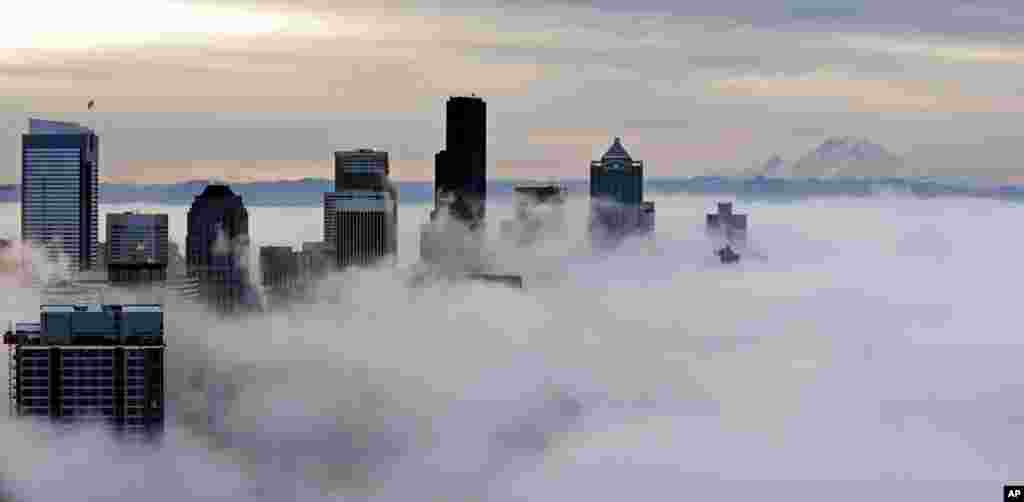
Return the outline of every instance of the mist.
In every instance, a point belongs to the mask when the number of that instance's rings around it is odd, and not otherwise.
[[[657,198],[656,239],[629,240],[613,253],[594,255],[585,241],[586,199],[568,201],[568,233],[526,249],[497,244],[498,221],[511,217],[512,208],[498,203],[487,209],[495,259],[502,269],[524,274],[524,291],[480,283],[438,282],[410,289],[407,266],[418,260],[419,225],[428,219],[426,206],[400,205],[399,267],[338,272],[322,284],[318,303],[240,320],[223,321],[187,303],[166,305],[168,435],[159,447],[120,446],[94,430],[59,436],[46,426],[0,418],[3,487],[17,500],[44,501],[70,497],[169,500],[210,496],[239,500],[624,500],[735,500],[756,494],[771,500],[851,500],[874,499],[987,500],[1008,480],[1024,478],[1024,463],[1016,448],[1024,423],[1024,376],[1016,369],[1024,348],[1016,331],[1015,293],[1023,277],[1014,252],[1024,244],[1015,232],[1021,208],[1009,202],[976,199],[834,198],[788,203],[737,202],[736,211],[750,214],[749,248],[737,266],[720,265],[701,226],[717,199],[681,196]],[[253,244],[298,244],[320,239],[321,209],[249,208]],[[0,319],[29,320],[38,318],[39,292],[15,281],[11,285]],[[171,238],[183,243],[186,207],[149,207],[170,214]],[[16,205],[7,207],[0,235],[17,235]],[[100,214],[130,208],[104,205]]]

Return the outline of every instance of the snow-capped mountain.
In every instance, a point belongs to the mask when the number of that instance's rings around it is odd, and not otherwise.
[[[784,175],[785,163],[783,159],[778,155],[774,155],[761,166],[759,174],[768,177],[778,177]]]
[[[901,158],[890,153],[884,147],[862,138],[848,137],[835,137],[827,140],[815,149],[789,165],[785,164],[780,157],[774,156],[765,163],[760,170],[760,175],[771,177],[805,178],[866,177],[898,177],[906,175],[904,163]]]

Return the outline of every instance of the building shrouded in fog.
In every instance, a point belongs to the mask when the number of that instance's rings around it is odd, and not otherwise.
[[[601,159],[591,162],[590,175],[591,217],[590,228],[593,235],[614,241],[630,234],[654,231],[654,203],[643,200],[644,181],[643,176],[643,162],[633,159],[622,145],[620,138],[615,138],[613,143]]]
[[[295,251],[289,246],[260,246],[260,266],[262,285],[268,301],[275,304],[311,297],[316,282],[327,271],[327,264],[320,249],[314,249],[310,245],[322,248],[322,243],[304,243],[302,251]]]
[[[108,213],[106,223],[107,229],[106,256],[105,258],[109,281],[113,283],[133,283],[163,281],[167,280],[167,270],[169,261],[168,216],[164,214],[139,214],[128,212],[124,213]]]
[[[551,183],[529,183],[515,186],[516,211],[514,220],[502,222],[501,230],[504,238],[515,241],[521,245],[527,245],[533,243],[546,232],[562,232],[565,228],[564,212],[565,188],[559,184]]]
[[[69,272],[92,269],[97,259],[98,226],[98,137],[93,131],[77,124],[29,119],[29,133],[22,136],[21,236],[23,240],[46,246],[51,260],[62,254],[68,261]]]
[[[448,262],[457,267],[478,268],[476,263],[482,261],[483,245],[483,227],[485,217],[487,184],[487,161],[486,154],[487,132],[487,114],[485,101],[477,96],[450,97],[446,104],[445,149],[435,155],[434,209],[430,213],[430,222],[421,227],[420,252],[422,261],[435,265]],[[457,222],[466,229],[451,228],[446,224],[450,221]]]
[[[164,328],[162,308],[158,305],[42,305],[40,321],[18,322],[4,336],[4,343],[11,347],[9,368],[11,414],[21,417],[46,418],[59,424],[100,423],[121,436],[144,439],[157,439],[164,429]]]
[[[745,244],[747,235],[747,215],[733,213],[733,205],[729,202],[721,202],[717,204],[717,213],[710,213],[706,215],[706,228],[710,237],[722,239],[728,243],[733,244]]]
[[[209,185],[194,201],[188,213],[188,225],[186,241],[186,260],[190,275],[199,279],[200,298],[221,312],[234,312],[243,304],[253,305],[257,303],[242,267],[242,254],[248,248],[249,224],[248,214],[241,197],[224,185]]]
[[[437,218],[437,211],[449,211],[452,217],[474,228],[484,221],[486,205],[487,160],[486,155],[487,131],[487,120],[486,103],[481,97],[450,97],[446,104],[446,148],[435,155],[435,208],[431,219]]]

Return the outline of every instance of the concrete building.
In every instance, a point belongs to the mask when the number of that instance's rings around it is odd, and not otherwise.
[[[194,201],[188,213],[188,225],[186,241],[186,258],[189,274],[199,279],[201,300],[222,313],[238,312],[242,307],[256,307],[260,303],[242,268],[243,254],[248,247],[249,223],[247,211],[240,196],[234,193],[226,185],[209,185]]]
[[[643,176],[644,162],[633,159],[622,145],[620,138],[615,138],[612,144],[602,158],[591,162],[590,173],[591,216],[590,229],[593,236],[599,240],[614,242],[630,234],[653,232],[654,227],[655,203],[643,200],[644,181]]]
[[[560,233],[565,230],[564,204],[565,200],[565,188],[559,184],[551,183],[532,183],[519,185],[514,188],[516,203],[515,219],[502,222],[501,229],[502,236],[507,240],[513,241],[520,245],[530,245],[548,233]]]
[[[45,246],[52,261],[62,256],[67,260],[67,271],[72,273],[93,268],[97,258],[98,226],[98,137],[93,131],[77,124],[29,119],[29,133],[22,136],[21,240]]]
[[[717,204],[717,213],[711,213],[706,215],[706,228],[708,233],[712,238],[723,240],[728,244],[741,245],[746,243],[748,218],[746,214],[737,214],[733,212],[733,204],[729,202],[721,202]]]
[[[168,214],[138,214],[131,212],[109,213],[106,220],[106,265],[109,281],[116,284],[127,283],[148,283],[166,280],[169,260]]]
[[[89,423],[103,424],[118,435],[131,438],[158,439],[164,428],[164,364],[163,311],[159,305],[42,305],[40,309],[40,321],[16,322],[4,335],[4,343],[9,346],[9,394],[11,411],[14,416],[49,420],[62,425]]]
[[[336,213],[337,235],[335,245],[337,265],[340,268],[356,265],[371,265],[386,261],[392,264],[396,263],[397,255],[397,202],[391,198],[391,193],[387,191],[359,190],[347,190],[339,193],[340,197],[336,200]]]

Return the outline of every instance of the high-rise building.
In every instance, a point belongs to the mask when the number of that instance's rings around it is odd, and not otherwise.
[[[260,268],[262,284],[265,296],[270,304],[279,304],[309,296],[312,292],[316,282],[322,275],[326,268],[321,255],[316,253],[304,245],[304,249],[296,251],[289,246],[264,246],[260,248]]]
[[[106,220],[107,247],[106,254],[106,263],[109,281],[113,283],[136,283],[160,281],[166,281],[169,259],[168,214],[138,214],[131,212],[109,213]]]
[[[164,364],[163,311],[159,305],[42,305],[39,321],[17,322],[4,334],[4,343],[10,346],[9,377],[9,395],[12,414],[21,417],[46,418],[58,424],[98,423],[123,436],[144,439],[158,439],[164,427]]]
[[[633,233],[652,231],[654,226],[654,202],[643,201],[643,161],[633,160],[622,144],[620,138],[615,138],[613,143],[601,159],[591,162],[590,175],[591,217],[590,228],[593,235],[600,238],[615,240]]]
[[[359,149],[347,151],[339,151],[334,153],[335,159],[335,191],[340,191],[352,189],[375,190],[389,190],[389,159],[388,152],[369,149]]]
[[[483,222],[485,215],[487,170],[486,145],[487,141],[486,104],[481,97],[450,97],[446,105],[446,148],[435,155],[435,208],[431,219],[436,217],[438,211],[450,211],[451,215],[474,228]]]
[[[45,245],[52,260],[63,254],[67,261],[69,272],[92,269],[97,258],[98,225],[98,137],[93,131],[77,124],[29,119],[29,133],[22,136],[22,155],[21,228],[22,240]]]
[[[335,245],[337,265],[340,269],[349,266],[371,265],[386,261],[394,263],[397,256],[397,205],[388,191],[363,190],[348,190],[338,193],[340,197],[336,201],[336,215],[337,233]]]
[[[537,241],[546,231],[557,232],[564,230],[565,221],[564,216],[565,188],[557,183],[529,183],[515,186],[516,211],[514,220],[502,222],[502,234],[504,238],[514,241],[521,245],[527,245]]]
[[[199,279],[201,299],[222,312],[233,312],[246,303],[254,305],[253,293],[242,268],[242,251],[248,247],[248,214],[241,197],[224,185],[208,185],[200,195],[196,196],[188,214],[188,225],[186,241],[186,259],[189,273]]]
[[[733,213],[733,206],[731,202],[719,202],[717,205],[717,213],[710,213],[706,215],[706,228],[709,235],[714,238],[722,239],[730,244],[744,244],[746,241],[748,220],[746,214],[739,214]]]
[[[370,149],[351,150],[335,152],[335,192],[324,193],[324,219],[323,223],[325,251],[333,256],[332,262],[341,263],[341,257],[337,254],[338,225],[336,219],[340,202],[350,205],[354,197],[359,198],[359,192],[386,193],[389,199],[395,206],[391,211],[392,215],[390,231],[395,233],[394,239],[397,240],[397,191],[389,178],[389,157],[387,152]]]

